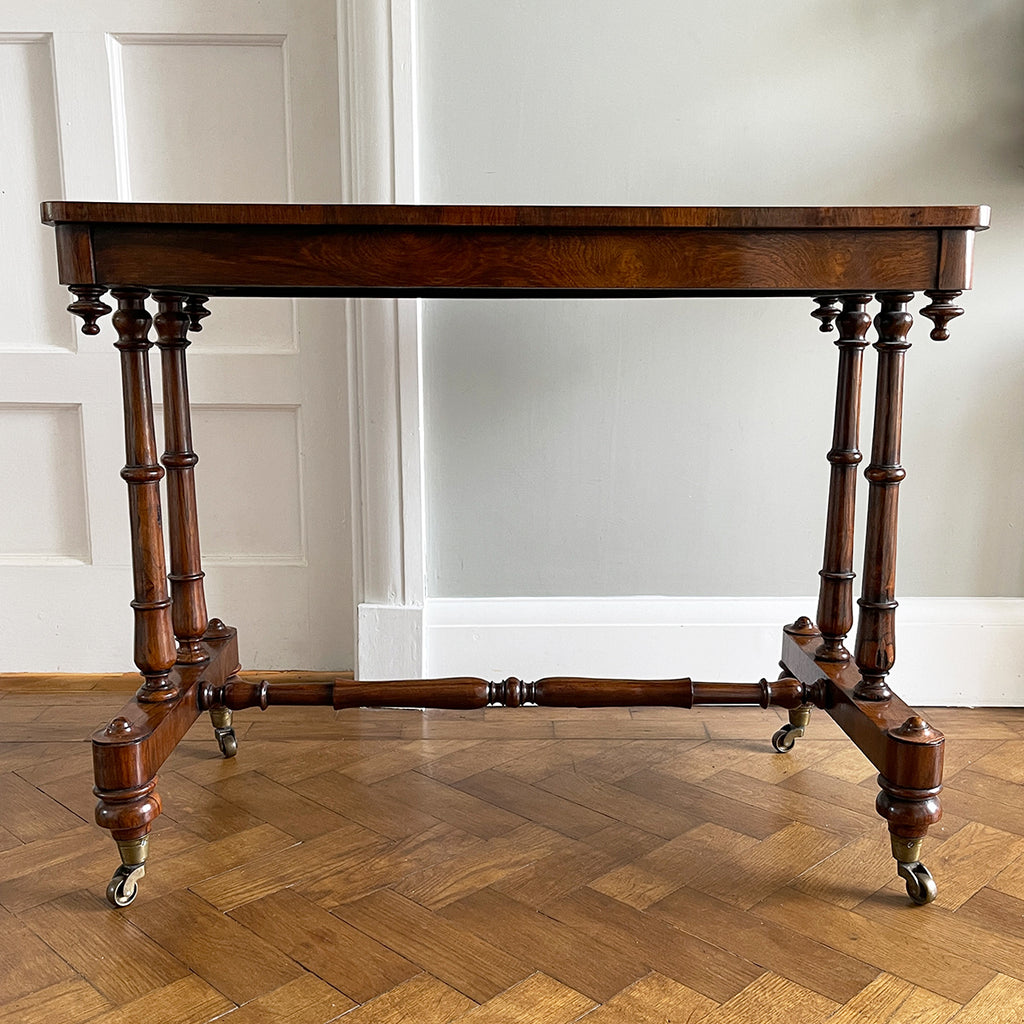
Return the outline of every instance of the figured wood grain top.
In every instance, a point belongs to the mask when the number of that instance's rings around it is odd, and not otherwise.
[[[766,230],[868,228],[889,229],[912,228],[985,230],[989,223],[989,206],[849,207],[540,206],[414,205],[207,204],[104,203],[52,201],[40,204],[43,223],[260,226],[346,226],[544,228],[682,228]]]

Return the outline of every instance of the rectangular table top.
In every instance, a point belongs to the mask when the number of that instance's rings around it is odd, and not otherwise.
[[[851,293],[887,290],[962,289],[970,287],[973,233],[988,226],[989,207],[664,207],[89,203],[43,202],[42,220],[56,229],[62,283],[176,289],[215,295],[461,296],[651,296]]]

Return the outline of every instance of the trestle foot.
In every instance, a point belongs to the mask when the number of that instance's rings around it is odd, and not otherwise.
[[[114,873],[106,889],[106,898],[111,905],[117,908],[122,908],[132,904],[138,893],[138,883],[145,874],[145,865],[148,852],[148,835],[139,838],[128,840],[116,840],[122,862]]]

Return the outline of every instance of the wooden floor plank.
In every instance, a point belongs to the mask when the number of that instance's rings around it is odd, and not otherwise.
[[[984,888],[955,913],[932,905],[927,916],[913,919],[915,939],[921,943],[923,948],[939,945],[950,953],[984,967],[1024,980],[1024,903]],[[858,914],[890,929],[906,928],[908,906],[904,895],[897,890],[892,889],[875,894],[856,908]]]
[[[574,838],[583,838],[613,823],[615,819],[495,770],[487,770],[455,783],[455,788],[522,817]]]
[[[780,976],[765,974],[728,1002],[710,1013],[703,1019],[706,1024],[749,1024],[755,1020],[760,1024],[817,1024],[839,1008],[837,1004],[816,993]]]
[[[586,996],[542,973],[535,973],[486,1004],[473,1009],[457,1019],[460,1024],[508,1024],[513,1021],[528,1021],[532,1024],[570,1024],[580,1019],[596,1004]]]
[[[585,1017],[585,1024],[666,1024],[696,1024],[717,1008],[718,1004],[690,988],[656,972],[652,973],[621,992]]]
[[[979,822],[971,822],[928,855],[927,863],[935,876],[944,880],[936,902],[938,906],[956,910],[979,890],[1017,860],[1024,859],[1024,837],[1014,835]]]
[[[216,908],[226,910],[294,884],[311,885],[352,863],[389,847],[392,841],[353,824],[303,843],[297,844],[286,849],[264,854],[246,863],[192,885],[192,891]]]
[[[944,787],[942,797],[944,812],[986,824],[993,828],[1024,836],[1024,806],[1020,800],[1021,784],[999,779],[975,771],[962,771]]]
[[[85,981],[80,978],[73,979],[31,992],[20,999],[9,1002],[0,1008],[0,1024],[83,1024],[111,1008],[111,1004]]]
[[[534,785],[544,778],[562,771],[577,773],[580,765],[591,758],[626,746],[630,741],[621,737],[596,739],[564,739],[535,744],[532,750],[524,745],[522,754],[502,763],[501,770],[506,774]]]
[[[553,920],[493,891],[482,890],[444,908],[439,912],[442,916],[548,974],[565,985],[582,993],[597,1002],[603,1002],[650,971],[637,956],[626,955],[604,943],[591,932],[585,933]]]
[[[221,758],[204,715],[160,772],[165,814],[156,820],[139,900],[125,911],[108,910],[102,895],[117,856],[108,835],[92,825],[89,730],[122,707],[125,690],[93,680],[72,692],[4,691],[0,683],[0,881],[0,1023],[146,1024],[285,1024],[530,1021],[612,1024],[829,1021],[833,1024],[937,1024],[1024,1019],[1024,793],[1017,754],[1024,749],[1024,709],[928,709],[927,718],[947,733],[945,815],[929,836],[924,856],[939,882],[939,900],[928,907],[910,906],[890,855],[884,822],[874,813],[875,770],[823,715],[790,754],[776,754],[768,741],[786,713],[756,709],[494,709],[467,712],[357,711],[288,707],[238,713],[239,757]]]
[[[698,824],[699,819],[612,784],[565,772],[560,772],[545,778],[537,783],[538,788],[557,795],[607,816],[665,838],[677,836]]]
[[[389,795],[380,788],[367,786],[333,769],[302,780],[302,792],[306,797],[344,817],[378,833],[393,838],[404,838],[426,831],[439,824],[438,819],[417,810],[407,802]]]
[[[543,753],[559,746],[555,741],[550,739],[534,740],[507,740],[479,741],[445,756],[418,766],[416,770],[429,777],[449,784],[453,784],[478,773],[504,766],[506,763],[543,756]]]
[[[335,1021],[355,1005],[350,999],[313,974],[305,973],[298,978],[267,994],[257,997],[221,1019],[224,1024],[323,1024]]]
[[[945,1024],[961,1009],[961,1005],[886,973],[882,973],[835,1014],[828,1019],[828,1024]]]
[[[0,778],[0,806],[3,806],[4,827],[26,844],[82,825],[84,820],[19,776],[12,773],[1,773]]]
[[[491,883],[491,888],[537,909],[607,874],[629,857],[596,848],[589,843],[578,841],[538,859]]]
[[[810,989],[837,1003],[845,1003],[873,979],[879,972],[857,954],[856,950],[844,951],[825,941],[813,929],[799,930],[784,920],[771,920],[755,911],[744,911],[692,889],[682,887],[650,908],[650,914],[662,917],[675,928],[711,943],[724,943],[730,951],[802,987]]]
[[[20,999],[34,992],[72,979],[76,972],[53,949],[31,932],[29,928],[14,916],[0,909],[0,1006]]]
[[[971,770],[1017,785],[1024,783],[1024,739],[1016,739],[1004,742],[994,749],[973,761]]]
[[[541,826],[529,823],[505,835],[494,838],[457,856],[432,864],[408,875],[394,886],[396,891],[431,909],[438,909],[500,881],[521,868],[550,854],[567,848],[570,840]]]
[[[514,985],[530,972],[523,962],[496,946],[457,926],[418,904],[391,890],[382,889],[362,899],[336,907],[335,915],[415,962],[425,971],[477,1002],[482,1003]]]
[[[919,907],[903,905],[903,927],[896,929],[878,924],[862,915],[792,890],[775,894],[754,908],[758,914],[816,938],[841,951],[957,1002],[966,1002],[991,980],[995,972],[968,959],[950,952],[945,945],[930,946],[928,957],[922,957],[915,942],[907,942],[905,935],[916,936]]]
[[[874,798],[868,794],[861,811],[848,810],[827,799],[816,799],[804,794],[794,794],[784,786],[775,786],[729,770],[724,770],[705,780],[702,785],[721,795],[731,797],[754,808],[769,810],[786,817],[791,821],[799,821],[817,828],[828,829],[850,840],[862,835],[876,824]]]
[[[194,894],[187,892],[176,892],[154,900],[138,901],[125,912],[129,920],[208,983],[235,1003],[240,1004],[281,986],[303,973],[298,964],[278,948],[223,914]]]
[[[266,941],[267,945],[279,950],[358,1003],[366,1002],[420,973],[418,967],[397,953],[302,897],[293,889],[283,889],[232,910],[229,916]]]
[[[875,892],[893,881],[893,861],[884,823],[880,821],[874,834],[845,845],[820,862],[806,869],[789,883],[793,888],[814,897],[851,910]]]
[[[653,801],[659,806],[675,808],[696,823],[713,822],[758,839],[764,839],[790,824],[792,819],[787,815],[762,808],[720,793],[696,781],[686,781],[677,776],[663,774],[661,765],[655,770],[645,770],[620,779],[617,784],[620,788]],[[720,753],[716,760],[720,764],[723,758]]]
[[[575,770],[589,778],[599,781],[612,783],[641,771],[655,769],[667,760],[693,753],[698,746],[706,741],[702,739],[668,740],[655,739],[651,740],[634,740],[618,745],[607,745],[593,755],[577,763]]]
[[[421,974],[344,1015],[344,1024],[408,1024],[414,1020],[417,1024],[446,1024],[463,1016],[473,1005],[472,1000],[427,974]]]
[[[657,971],[719,1003],[726,1001],[763,973],[762,968],[720,945],[704,941],[673,927],[663,919],[654,918],[593,890],[584,888],[546,908],[546,914],[583,933],[599,935],[602,942],[628,956],[637,957],[650,969]]]
[[[179,823],[197,835],[208,841],[219,839],[256,826],[261,823],[261,818],[251,814],[243,808],[218,796],[211,790],[196,784],[173,771],[164,770],[160,775],[157,790],[164,806],[164,815]]]
[[[87,893],[76,892],[23,913],[21,919],[101,994],[115,1006],[137,999],[156,988],[170,984],[188,974],[186,966],[133,925],[126,917]]]
[[[419,811],[444,821],[464,831],[484,839],[489,839],[506,834],[516,828],[528,823],[526,818],[510,812],[413,771],[397,774],[375,784],[374,789],[410,805]]]
[[[954,1019],[957,1024],[1019,1024],[1024,1003],[1024,981],[999,975],[972,999]]]
[[[200,843],[177,855],[169,855],[159,850],[145,877],[145,891],[148,896],[157,896],[181,889],[187,889],[262,857],[285,853],[297,845],[295,838],[268,824],[259,825],[208,843]]]
[[[485,849],[486,842],[443,823],[439,823],[424,832],[368,850],[335,865],[331,873],[304,884],[303,889],[310,899],[329,911],[341,904],[356,899],[387,886],[395,886],[416,873],[459,858],[470,852]]]
[[[193,1024],[215,1020],[234,1008],[235,1004],[218,991],[193,974],[154,991],[147,996],[94,1018],[94,1024],[139,1024],[142,1020],[147,1024]]]
[[[233,805],[246,811],[256,819],[269,823],[300,840],[308,840],[343,827],[350,820],[335,813],[323,805],[254,771],[250,771],[210,784],[205,787]]]

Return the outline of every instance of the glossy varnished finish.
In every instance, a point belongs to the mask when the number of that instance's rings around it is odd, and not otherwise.
[[[57,227],[61,281],[70,285],[136,283],[150,287],[200,289],[209,294],[454,294],[461,293],[587,294],[788,293],[898,289],[969,288],[969,250],[972,232],[987,225],[987,208],[717,208],[322,206],[270,206],[44,203],[43,220]]]
[[[193,450],[186,359],[190,318],[185,309],[186,296],[160,291],[152,296],[159,306],[154,323],[161,352],[166,450],[161,459],[166,471],[169,531],[170,572],[169,577],[172,596],[172,620],[178,647],[178,661],[189,663],[205,660],[205,653],[200,642],[206,630],[208,619],[203,585],[194,470],[198,457]]]
[[[157,459],[148,354],[152,344],[149,333],[152,318],[145,307],[147,291],[135,288],[116,288],[111,292],[119,304],[112,320],[119,336],[116,345],[121,354],[126,462],[121,474],[128,487],[134,583],[135,661],[144,680],[139,692],[140,701],[158,701],[176,699],[180,692],[169,676],[175,655],[165,563],[160,487],[164,472]]]
[[[831,471],[826,523],[826,533],[818,608],[818,623],[824,640],[816,655],[824,661],[844,661],[850,658],[843,643],[853,624],[853,593],[854,523],[857,470],[862,458],[859,446],[860,401],[863,354],[872,317],[865,310],[872,297],[867,294],[846,296],[834,314],[838,327],[839,366],[836,392],[833,445],[828,454]]]
[[[944,737],[890,691],[887,680],[895,660],[896,538],[904,364],[916,293],[925,293],[933,338],[946,339],[960,293],[970,287],[974,235],[989,223],[986,206],[814,208],[190,205],[44,202],[42,219],[56,228],[59,274],[76,299],[69,308],[94,335],[113,295],[124,383],[127,465],[135,584],[136,660],[144,681],[135,700],[94,737],[97,818],[119,841],[126,873],[144,859],[143,841],[160,809],[155,773],[202,710],[211,711],[224,755],[234,755],[231,711],[273,705],[355,707],[416,706],[468,711],[489,706],[581,708],[750,704],[788,709],[791,721],[772,740],[783,751],[804,731],[812,705],[825,710],[879,770],[877,809],[888,822],[900,871],[917,903],[935,897],[920,859],[920,840],[939,816]],[[222,295],[425,296],[808,296],[824,333],[838,328],[839,363],[817,625],[804,618],[785,628],[781,679],[748,683],[549,676],[535,681],[465,677],[429,680],[283,682],[240,677],[234,629],[206,619],[185,357],[190,332],[200,331],[208,298]],[[858,436],[863,355],[876,298],[877,376],[868,482],[867,529],[854,657],[843,644],[853,625],[855,482],[861,457]],[[149,292],[156,305],[156,332],[163,365],[166,449],[162,468],[155,455],[148,370]],[[166,467],[171,592],[167,589],[159,490]]]
[[[441,712],[292,709],[284,715],[239,712],[240,757],[220,759],[201,722],[161,771],[166,811],[151,840],[152,863],[135,904],[118,914],[101,909],[105,838],[89,826],[89,752],[79,738],[95,719],[114,715],[134,686],[117,678],[0,679],[0,953],[0,1020],[5,1024],[282,1021],[292,1024],[474,1021],[627,1024],[661,1021],[935,1024],[1024,1020],[1024,984],[1019,980],[1024,888],[1024,789],[1019,770],[1024,708],[928,709],[927,719],[959,739],[945,767],[947,812],[928,854],[941,885],[936,905],[922,913],[908,907],[880,842],[864,782],[873,772],[833,721],[816,714],[811,742],[782,757],[764,748],[764,736],[780,722],[775,710],[654,708],[570,713],[558,708]]]

